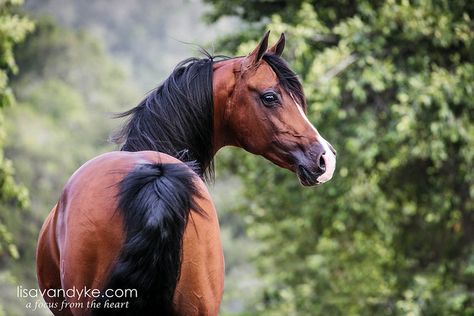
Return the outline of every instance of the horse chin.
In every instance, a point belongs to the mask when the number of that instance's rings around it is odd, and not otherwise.
[[[306,187],[309,187],[318,185],[322,184],[320,182],[316,180],[315,182],[301,179],[300,177],[299,180],[300,184]]]
[[[299,167],[296,172],[298,178],[301,185],[309,187],[310,186],[315,186],[320,184],[321,182],[318,181],[318,175],[316,175],[310,172],[305,168],[303,167]]]

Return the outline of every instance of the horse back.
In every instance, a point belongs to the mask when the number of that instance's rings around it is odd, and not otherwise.
[[[148,151],[141,152],[113,152],[101,155],[88,162],[76,171],[67,183],[56,206],[49,215],[40,234],[38,249],[38,276],[40,287],[47,288],[61,287],[63,289],[77,288],[96,289],[102,290],[107,283],[109,274],[117,263],[126,239],[124,218],[118,208],[119,183],[136,167],[143,164],[184,164],[178,160],[165,154]],[[179,278],[173,298],[173,313],[177,315],[217,315],[223,290],[223,279],[224,267],[217,215],[206,187],[196,175],[195,182],[198,193],[195,199],[202,213],[190,212],[182,242],[182,260]],[[90,315],[90,305],[94,297],[84,297],[60,298],[67,303],[65,307],[74,315]],[[55,314],[62,314],[57,310],[52,309]]]

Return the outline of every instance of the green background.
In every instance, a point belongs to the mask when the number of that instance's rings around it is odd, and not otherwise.
[[[130,108],[165,77],[179,60],[198,53],[196,47],[181,42],[199,43],[215,54],[244,55],[253,48],[266,29],[271,31],[271,43],[284,31],[288,40],[284,56],[302,80],[309,106],[309,118],[338,151],[337,169],[332,182],[313,188],[301,188],[295,175],[238,149],[223,149],[217,156],[217,182],[210,187],[219,212],[226,257],[226,287],[221,315],[474,315],[474,43],[474,1],[359,1],[245,0],[165,1],[101,1],[88,2],[51,0],[33,1],[3,0],[0,9],[0,315],[39,315],[24,308],[26,300],[16,297],[16,286],[35,287],[34,252],[39,226],[55,202],[65,181],[81,164],[100,153],[114,149],[106,138],[120,124],[107,114]]]

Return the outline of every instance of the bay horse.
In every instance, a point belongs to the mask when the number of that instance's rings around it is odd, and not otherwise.
[[[121,145],[121,151],[105,153],[87,162],[72,175],[65,186],[58,201],[46,219],[40,232],[36,255],[38,283],[46,304],[55,315],[218,315],[223,291],[224,263],[217,214],[204,181],[212,177],[213,157],[223,146],[237,146],[296,173],[302,185],[311,186],[330,180],[335,169],[335,151],[306,117],[306,101],[300,81],[281,57],[286,37],[281,35],[276,44],[268,48],[268,31],[254,50],[248,56],[216,59],[211,56],[189,59],[179,64],[168,78],[136,107],[121,115],[128,118],[116,139]]]

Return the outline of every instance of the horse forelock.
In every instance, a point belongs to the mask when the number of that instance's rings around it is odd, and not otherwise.
[[[302,85],[296,73],[292,71],[284,59],[277,55],[273,53],[268,53],[263,55],[262,59],[270,66],[277,76],[279,82],[290,96],[296,100],[299,105],[306,111],[307,105]]]

